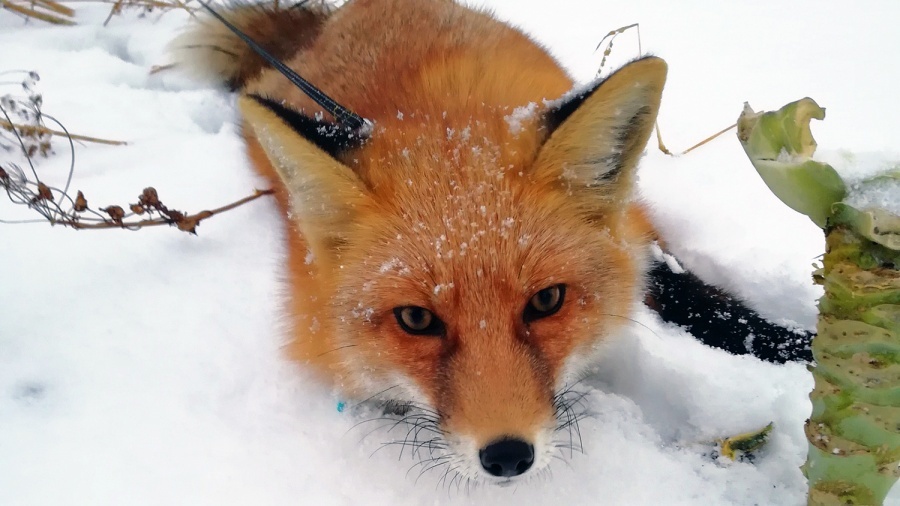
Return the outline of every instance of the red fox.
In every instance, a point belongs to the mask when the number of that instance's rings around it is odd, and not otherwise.
[[[573,91],[573,78],[537,43],[486,13],[446,0],[351,0],[336,10],[308,1],[291,8],[274,5],[236,5],[220,13],[267,51],[338,102],[372,122],[368,133],[335,128],[335,119],[223,26],[208,19],[172,42],[180,66],[236,89],[250,161],[275,187],[278,202],[287,219],[293,336],[289,349],[292,357],[317,369],[350,399],[381,398],[426,414],[456,472],[471,478],[502,481],[548,466],[557,432],[568,415],[559,395],[593,363],[642,298],[652,229],[640,204],[632,198],[635,170],[657,117],[667,70],[666,62],[653,56],[637,59],[589,88]]]
[[[287,226],[291,296],[287,311],[293,324],[289,355],[319,372],[348,399],[375,400],[432,436],[419,444],[443,453],[439,460],[466,479],[505,483],[546,467],[558,445],[560,432],[574,422],[569,388],[604,353],[604,346],[626,323],[650,284],[657,292],[661,315],[690,325],[693,314],[680,291],[704,292],[699,281],[651,262],[654,233],[642,204],[633,195],[636,168],[655,122],[666,78],[667,64],[658,57],[644,57],[628,63],[608,77],[581,89],[545,50],[521,32],[480,11],[446,0],[351,0],[337,9],[309,0],[294,6],[234,4],[220,13],[259,48],[208,17],[172,43],[180,67],[225,84],[240,94],[238,102],[250,163],[272,183]],[[319,88],[313,91],[342,105],[328,108],[293,85],[282,64]],[[716,291],[710,294],[744,325],[748,320]],[[367,120],[346,128],[347,110]],[[736,335],[741,347],[747,341],[740,329],[714,327]]]

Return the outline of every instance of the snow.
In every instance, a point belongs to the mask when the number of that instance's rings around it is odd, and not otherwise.
[[[900,151],[887,150],[875,152],[856,153],[845,151],[829,151],[818,154],[814,157],[833,166],[848,184],[848,193],[845,203],[860,210],[879,208],[900,216]]]
[[[508,124],[510,133],[517,135],[522,131],[524,127],[522,123],[533,119],[537,109],[537,104],[532,102],[526,105],[520,106],[516,108],[508,115],[504,118]]]
[[[802,365],[778,366],[709,349],[643,310],[625,336],[608,347],[586,402],[592,414],[579,425],[584,454],[574,453],[535,479],[510,487],[467,488],[442,477],[442,467],[421,474],[420,456],[382,443],[405,436],[352,403],[338,413],[339,395],[322,388],[281,354],[284,323],[278,309],[283,296],[283,234],[273,201],[261,200],[200,224],[198,238],[169,229],[79,232],[37,224],[0,226],[0,505],[329,504],[613,504],[805,504],[805,483],[799,469],[807,448],[801,425],[809,412],[810,376]],[[572,0],[558,9],[543,1],[491,0],[498,16],[518,24],[547,46],[582,82],[590,81],[602,55],[592,51],[605,32],[640,20],[643,49],[668,59],[670,72],[659,123],[668,148],[682,150],[734,121],[746,100],[757,110],[771,110],[808,94],[829,110],[826,121],[812,125],[820,146],[859,160],[895,149],[900,102],[894,98],[900,67],[884,62],[884,50],[900,46],[899,4],[883,1],[862,9],[835,1],[725,3],[711,0],[606,2]],[[79,27],[28,25],[0,9],[0,70],[38,70],[45,108],[75,133],[130,141],[126,148],[77,143],[75,189],[82,189],[93,204],[124,203],[152,184],[171,208],[198,210],[232,202],[265,183],[248,169],[239,138],[232,95],[166,72],[148,76],[149,67],[166,62],[163,46],[187,20],[179,11],[140,17],[129,11],[101,27],[108,6],[78,4]],[[680,265],[740,295],[769,318],[812,327],[818,290],[810,284],[810,270],[824,243],[812,222],[782,206],[757,176],[731,133],[691,153],[673,159],[650,147],[640,173],[640,190]],[[712,440],[759,428],[772,420],[776,424],[770,442],[753,462],[729,462],[713,454]],[[56,155],[39,162],[38,170],[48,180],[64,182],[69,161],[65,144],[55,140]],[[637,54],[633,31],[619,36],[606,68],[613,68]],[[30,216],[0,201],[0,220]],[[900,491],[895,487],[891,504],[900,504]]]
[[[900,179],[888,178],[881,178],[872,181],[867,184],[860,184],[851,186],[848,197],[845,201],[848,205],[861,210],[880,208],[895,215],[900,216]]]

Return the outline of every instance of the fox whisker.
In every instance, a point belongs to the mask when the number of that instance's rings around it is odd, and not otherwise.
[[[350,407],[351,410],[354,410],[364,406],[374,399],[381,396],[392,389],[400,387],[399,383],[375,393],[368,397],[362,400],[357,402]]]
[[[623,315],[603,313],[603,316],[608,316],[610,317],[623,319],[638,325],[642,327],[647,330],[655,336],[661,339],[661,336],[650,327],[632,318]]]
[[[591,416],[584,401],[590,390],[573,390],[587,378],[581,378],[570,386],[564,386],[553,398],[553,403],[556,409],[557,425],[554,432],[558,433],[564,431],[568,433],[568,441],[562,440],[555,440],[553,446],[560,449],[568,449],[570,457],[577,451],[583,454],[583,440],[579,425],[580,421]]]
[[[351,348],[357,346],[354,344],[350,344],[346,345],[343,345],[321,353],[317,357],[321,357],[334,352],[345,349]]]
[[[434,469],[438,468],[442,466],[449,466],[451,461],[449,455],[448,457],[426,461],[421,462],[424,464],[432,464],[429,466],[423,466],[416,478],[415,483],[417,484],[420,478],[430,471]]]

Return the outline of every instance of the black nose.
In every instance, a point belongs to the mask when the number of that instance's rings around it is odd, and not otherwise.
[[[532,445],[522,440],[513,438],[506,438],[494,442],[479,451],[480,460],[484,469],[493,476],[504,477],[509,477],[521,475],[531,467],[534,461],[534,449]]]

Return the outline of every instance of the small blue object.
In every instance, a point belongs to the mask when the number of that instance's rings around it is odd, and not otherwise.
[[[343,401],[339,401],[336,407],[338,412],[341,413],[343,412],[345,408],[345,404]]]

